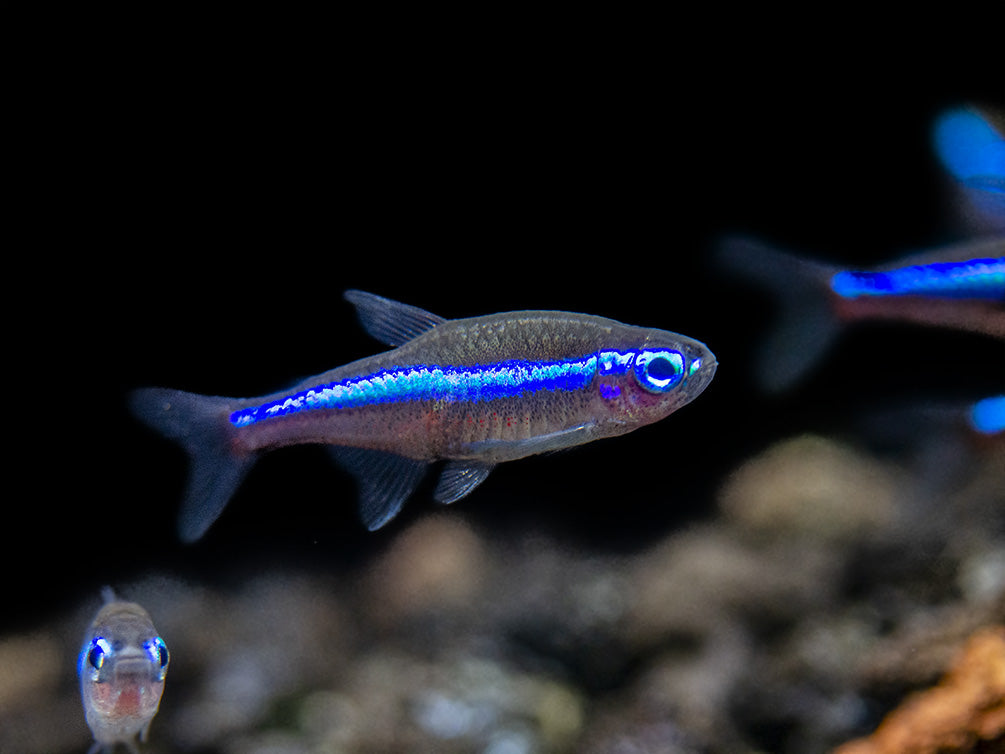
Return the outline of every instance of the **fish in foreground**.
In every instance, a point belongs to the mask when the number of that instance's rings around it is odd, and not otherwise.
[[[78,659],[78,672],[86,720],[95,740],[88,754],[111,753],[117,743],[122,743],[134,754],[138,751],[135,742],[137,736],[145,742],[151,721],[158,711],[169,661],[167,646],[157,632],[148,613],[137,603],[118,600],[110,588],[103,590],[104,603],[91,624]]]
[[[778,325],[758,352],[758,379],[767,390],[781,390],[794,384],[821,356],[841,330],[842,323],[865,320],[891,320],[974,332],[1005,340],[1005,236],[994,236],[939,248],[896,261],[880,269],[863,271],[845,270],[782,251],[747,237],[725,238],[720,244],[717,257],[720,264],[773,291],[779,304]]]
[[[627,325],[597,316],[551,311],[524,311],[448,320],[418,308],[360,291],[347,291],[344,297],[354,305],[366,332],[395,349],[333,369],[277,394],[248,399],[205,396],[162,388],[140,389],[131,396],[132,409],[143,421],[182,444],[191,457],[189,485],[179,519],[179,535],[185,541],[198,540],[215,520],[260,452],[287,445],[310,443],[332,444],[337,458],[358,480],[360,517],[371,531],[381,527],[397,514],[432,462],[447,461],[434,494],[436,501],[449,504],[467,495],[483,481],[496,464],[622,434],[663,418],[696,398],[711,381],[717,365],[713,354],[700,342],[671,332]]]

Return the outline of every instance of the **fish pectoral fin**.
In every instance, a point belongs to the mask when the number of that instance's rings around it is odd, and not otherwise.
[[[364,524],[371,531],[381,528],[398,514],[406,499],[412,494],[426,472],[428,464],[388,452],[350,447],[337,446],[331,450],[338,462],[356,478],[359,489],[359,513]]]
[[[450,504],[466,496],[485,480],[494,467],[494,464],[475,463],[464,461],[451,461],[446,464],[434,493],[434,499],[438,502],[445,504]]]
[[[397,347],[411,340],[421,334],[446,321],[446,319],[422,309],[358,290],[349,290],[344,293],[344,298],[355,306],[357,315],[365,331],[374,338],[390,346]]]

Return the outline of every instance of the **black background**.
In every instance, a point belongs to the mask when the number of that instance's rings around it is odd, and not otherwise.
[[[712,496],[727,471],[774,438],[807,429],[824,430],[850,413],[904,398],[972,398],[1001,386],[1002,344],[975,337],[880,325],[849,332],[799,388],[775,398],[757,392],[748,364],[770,322],[771,300],[715,270],[708,257],[720,233],[748,232],[816,257],[862,266],[960,237],[928,138],[932,120],[943,107],[968,102],[1002,105],[1005,98],[1000,76],[951,75],[932,63],[927,45],[866,59],[857,45],[804,43],[780,50],[710,35],[685,46],[686,30],[662,34],[639,28],[535,38],[470,34],[451,43],[396,50],[370,28],[367,43],[345,50],[346,29],[329,43],[257,37],[216,45],[177,40],[90,51],[86,64],[59,66],[22,116],[26,134],[17,151],[27,165],[15,213],[24,210],[26,274],[10,273],[9,294],[25,296],[10,316],[6,532],[4,625],[28,626],[99,588],[161,568],[208,580],[291,560],[333,568],[361,562],[386,542],[387,530],[369,534],[356,519],[354,483],[315,448],[284,449],[263,458],[204,541],[185,547],[175,539],[175,517],[186,473],[183,453],[132,420],[123,404],[129,389],[150,384],[224,395],[260,395],[382,348],[362,333],[341,291],[359,287],[454,318],[529,307],[581,311],[685,333],[709,344],[721,365],[708,391],[676,416],[623,438],[503,466],[478,491],[452,508],[496,536],[538,526],[573,546],[633,549],[713,510]],[[387,529],[404,526],[434,506],[425,487]]]

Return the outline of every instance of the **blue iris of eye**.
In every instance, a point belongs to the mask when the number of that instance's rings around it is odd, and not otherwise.
[[[144,645],[144,647],[148,655],[159,670],[159,678],[163,680],[169,661],[169,653],[165,643],[158,635]]]
[[[642,351],[635,360],[635,376],[640,385],[645,389],[651,392],[664,392],[676,386],[682,379],[684,375],[684,359],[682,354],[676,351]]]
[[[100,670],[104,663],[105,657],[111,653],[112,649],[109,643],[103,638],[98,638],[91,641],[87,654],[87,663],[96,670]]]

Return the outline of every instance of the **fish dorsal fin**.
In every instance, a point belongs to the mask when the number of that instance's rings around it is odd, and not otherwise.
[[[356,477],[359,488],[359,510],[361,518],[369,530],[373,531],[382,527],[397,515],[405,501],[414,491],[424,475],[428,464],[388,452],[350,447],[337,446],[332,448],[332,452],[339,463]]]
[[[365,331],[373,337],[390,346],[397,347],[411,340],[417,336],[446,321],[443,317],[433,314],[422,309],[358,290],[349,290],[344,293],[344,298],[355,306],[358,317]]]
[[[444,504],[450,504],[466,496],[485,480],[493,468],[493,464],[485,464],[455,461],[448,462],[443,471],[434,494],[434,500]]]

